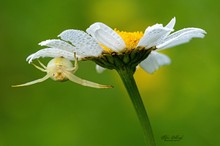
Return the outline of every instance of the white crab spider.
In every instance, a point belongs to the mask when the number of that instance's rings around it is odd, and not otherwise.
[[[87,86],[95,88],[112,88],[112,86],[107,85],[103,85],[89,81],[82,79],[74,75],[78,68],[78,61],[76,57],[76,54],[74,54],[75,62],[74,67],[71,61],[65,58],[61,57],[55,58],[50,61],[49,62],[46,67],[42,62],[38,61],[41,66],[42,67],[36,66],[38,65],[33,64],[36,68],[43,72],[44,72],[48,73],[42,78],[26,83],[18,85],[14,85],[11,87],[18,87],[27,86],[42,82],[50,78],[56,81],[64,81],[69,80],[76,83],[80,84],[84,86]]]

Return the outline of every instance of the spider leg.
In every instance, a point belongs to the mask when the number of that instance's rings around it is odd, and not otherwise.
[[[39,64],[45,69],[46,69],[46,66],[41,62],[39,61],[41,60],[38,60]]]
[[[75,59],[74,67],[67,69],[67,71],[72,71],[74,73],[78,70],[79,66],[78,68],[78,58],[76,57],[76,53],[74,51],[74,61]]]
[[[78,70],[78,58],[76,57],[76,53],[74,51],[74,58],[75,62],[74,66],[76,71]]]
[[[47,70],[38,66],[33,63],[32,64],[33,66],[43,72],[47,72]]]
[[[42,78],[29,82],[22,84],[18,85],[14,85],[11,87],[19,87],[32,85],[38,83],[42,82],[48,79],[50,76],[48,74]]]
[[[103,85],[89,81],[82,79],[78,77],[73,74],[72,74],[69,72],[64,72],[65,76],[71,81],[82,85],[85,86],[96,88],[112,88],[112,86],[108,85]]]

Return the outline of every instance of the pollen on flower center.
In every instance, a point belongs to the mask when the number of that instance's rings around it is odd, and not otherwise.
[[[120,31],[116,29],[113,30],[123,39],[123,40],[126,46],[126,50],[128,51],[129,50],[136,48],[138,43],[139,43],[140,40],[143,36],[144,35],[143,32],[138,32],[140,31],[134,32],[132,32]],[[104,45],[100,43],[99,45],[107,52],[111,53],[112,51],[112,49],[107,47]]]
[[[132,49],[135,48],[140,40],[143,36],[143,32],[138,32],[140,31],[134,32],[130,32],[120,31],[116,29],[113,30],[118,33],[122,38],[124,41],[126,45],[127,50],[128,49]]]

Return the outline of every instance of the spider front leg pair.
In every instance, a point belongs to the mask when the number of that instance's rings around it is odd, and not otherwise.
[[[76,56],[76,54],[74,54],[74,61],[75,59],[74,67],[71,61],[62,57],[55,58],[48,62],[47,66],[46,66],[38,60],[38,61],[41,66],[42,67],[36,66],[38,65],[33,64],[36,68],[43,72],[45,72],[47,73],[43,78],[32,81],[24,84],[11,86],[14,87],[18,87],[27,86],[42,82],[50,78],[56,81],[64,81],[69,80],[76,83],[81,84],[81,85],[96,88],[112,88],[112,86],[107,85],[103,85],[89,81],[82,79],[74,75],[74,74],[78,69],[78,60]]]

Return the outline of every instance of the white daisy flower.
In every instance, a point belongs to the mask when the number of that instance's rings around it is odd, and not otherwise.
[[[153,73],[161,66],[165,65],[170,64],[171,60],[168,56],[157,52],[158,51],[173,47],[181,44],[189,42],[193,38],[203,38],[206,33],[203,29],[197,28],[185,28],[178,31],[172,33],[176,21],[175,16],[165,27],[161,24],[156,24],[147,28],[144,33],[140,32],[125,32],[111,29],[111,28],[104,24],[99,22],[93,24],[87,29],[87,33],[77,30],[72,29],[63,31],[59,36],[61,40],[57,39],[42,41],[44,42],[38,43],[42,46],[47,46],[51,48],[43,49],[29,56],[26,60],[30,63],[33,60],[42,57],[61,57],[61,56],[70,60],[74,60],[73,53],[75,51],[79,60],[88,57],[97,57],[102,56],[102,53],[109,54],[113,52],[120,54],[142,47],[146,50],[150,49],[151,51],[148,57],[144,58],[144,60],[141,60],[140,65],[143,69],[149,73]],[[96,68],[97,72],[101,73],[105,70],[105,66],[98,64]]]
[[[93,24],[84,32],[80,30],[69,29],[64,31],[59,35],[60,39],[53,39],[44,41],[38,44],[42,46],[47,46],[48,48],[43,49],[36,52],[27,57],[27,61],[30,63],[35,59],[42,57],[63,58],[70,60],[75,60],[74,53],[76,53],[77,60],[91,60],[97,63],[96,69],[98,73],[103,72],[106,68],[111,69],[115,69],[117,70],[123,68],[123,66],[130,67],[133,72],[134,73],[138,65],[146,71],[146,72],[151,73],[155,72],[161,66],[170,64],[171,60],[168,56],[160,53],[158,51],[173,47],[181,44],[189,42],[193,38],[203,38],[206,33],[203,29],[197,28],[185,28],[180,30],[173,33],[176,20],[175,17],[165,26],[161,24],[156,24],[152,26],[147,27],[144,33],[140,32],[126,32],[122,31],[114,30],[102,23],[98,22]]]
[[[88,33],[106,50],[112,52],[122,53],[127,51],[133,49],[140,47],[144,47],[146,49],[152,49],[148,57],[141,62],[140,65],[143,69],[149,73],[153,73],[155,71],[161,66],[169,64],[171,62],[169,57],[163,54],[156,52],[158,51],[173,47],[181,44],[189,42],[193,38],[203,38],[206,33],[203,29],[197,28],[185,28],[180,30],[173,33],[174,29],[173,29],[176,22],[175,16],[165,27],[161,24],[156,24],[147,28],[144,33],[140,32],[121,32],[117,30],[112,29],[106,25],[100,22],[92,24],[87,30],[87,34]],[[98,72],[104,71],[103,67],[97,67],[96,68]]]

